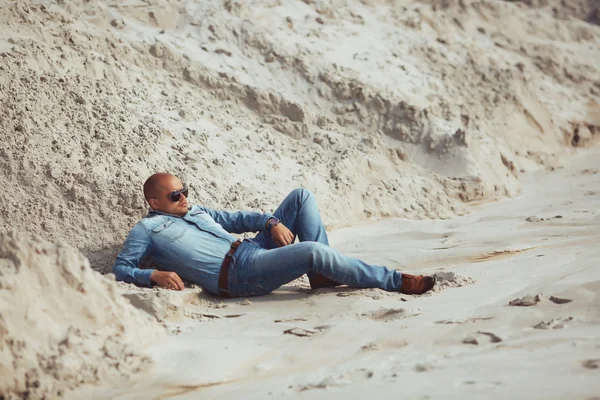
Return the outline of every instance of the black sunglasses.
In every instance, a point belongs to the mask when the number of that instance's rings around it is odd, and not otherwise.
[[[181,188],[183,189],[173,191],[168,194],[168,196],[172,202],[177,202],[181,199],[181,195],[185,196],[187,199],[188,195],[188,188],[186,187]]]

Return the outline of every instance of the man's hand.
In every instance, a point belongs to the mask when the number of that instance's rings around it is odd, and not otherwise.
[[[178,290],[184,290],[184,284],[180,277],[175,272],[163,271],[159,271],[157,270],[152,273],[151,277],[151,281],[156,283],[158,286],[169,289]]]
[[[280,247],[292,244],[294,240],[294,236],[290,230],[286,226],[280,223],[271,228],[271,235],[274,240]]]

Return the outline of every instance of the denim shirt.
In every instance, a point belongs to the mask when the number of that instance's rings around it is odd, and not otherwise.
[[[267,222],[273,215],[269,213],[246,212],[242,211],[232,212],[214,210],[206,207],[195,205],[189,209],[185,215],[181,217],[152,210],[132,228],[126,239],[122,249],[115,260],[112,270],[117,280],[144,286],[151,286],[151,276],[155,269],[138,269],[139,262],[148,255],[162,269],[176,272],[182,278],[198,284],[213,293],[218,293],[218,278],[223,260],[231,245],[237,238],[229,233],[238,233],[264,231]]]

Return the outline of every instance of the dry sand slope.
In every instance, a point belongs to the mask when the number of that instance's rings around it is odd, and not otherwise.
[[[131,326],[107,322],[106,333],[94,331],[101,321],[143,320],[148,332],[161,333],[155,324],[147,324],[145,310],[165,324],[174,318],[215,321],[222,315],[183,307],[199,290],[176,295],[116,286],[139,310],[131,307],[113,292],[115,284],[92,273],[90,268],[106,272],[121,241],[146,209],[140,188],[147,175],[160,170],[179,174],[193,190],[192,201],[218,208],[272,210],[289,190],[302,185],[316,193],[329,228],[354,225],[369,218],[445,219],[470,212],[472,204],[520,194],[522,173],[561,167],[578,148],[592,145],[600,135],[600,3],[595,0],[472,1],[468,0],[402,1],[176,1],[172,0],[78,1],[0,1],[0,233],[17,232],[0,236],[0,362],[2,386],[21,396],[58,393],[75,386],[128,375],[142,368],[140,348],[131,343],[131,354],[117,352],[95,372],[92,368],[115,332],[131,338]],[[437,249],[397,253],[398,243],[421,245],[428,222],[415,223],[410,239],[402,234],[372,253],[364,247],[355,253],[397,267],[427,268]],[[512,255],[515,249],[485,248],[487,253],[473,256],[458,238],[448,236],[437,247],[457,246],[453,258],[436,260],[436,265],[447,270],[472,256],[480,263]],[[69,309],[89,285],[85,298],[97,306],[95,318],[84,309],[54,316],[52,309]],[[373,319],[395,320],[406,315],[390,305],[391,311],[365,311],[361,327]],[[328,331],[312,326],[286,326],[295,334],[315,335]],[[388,295],[364,290],[355,309]],[[31,322],[44,312],[55,318],[54,325]],[[562,220],[535,220],[554,216],[543,214],[529,224],[560,224]],[[323,384],[290,377],[292,387]],[[450,288],[468,282],[474,270],[455,282],[445,281]],[[79,338],[74,350],[63,349],[67,338]],[[225,377],[207,373],[203,382],[221,382]],[[198,304],[218,310],[219,305],[202,297]],[[365,229],[383,237],[385,224]],[[277,359],[263,369],[269,373],[286,360]],[[495,235],[504,235],[505,225],[490,226]],[[515,219],[516,209],[498,213]],[[227,319],[239,332],[238,317]],[[94,349],[82,359],[79,348]],[[544,272],[534,267],[528,280]],[[113,375],[115,363],[128,365]],[[326,300],[322,309],[339,310]],[[34,281],[33,289],[15,281]],[[590,173],[581,178],[594,182],[596,175]],[[301,300],[317,305],[318,297]],[[435,305],[436,296],[421,300]],[[89,261],[68,245],[81,249]],[[355,250],[339,242],[341,250]],[[475,279],[493,279],[483,274]]]
[[[49,240],[61,238],[84,251],[96,269],[106,269],[112,254],[135,221],[146,211],[139,187],[150,173],[162,169],[182,175],[193,189],[193,200],[214,207],[270,210],[293,187],[305,186],[317,193],[329,226],[347,225],[369,216],[448,217],[465,212],[464,201],[517,194],[519,172],[557,164],[573,146],[585,146],[600,130],[600,29],[597,24],[598,1],[581,2],[577,7],[554,2],[450,1],[415,2],[339,1],[261,1],[249,3],[238,1],[1,1],[0,23],[0,126],[2,137],[0,184],[10,189],[1,192],[3,231],[15,226]]]
[[[118,292],[114,283],[92,270],[87,259],[79,252],[63,243],[52,245],[38,238],[30,240],[15,232],[0,235],[0,399],[20,398],[29,399],[54,398],[84,383],[106,383],[114,379],[121,380],[148,368],[150,361],[141,351],[143,345],[153,341],[165,333],[148,315],[131,306]]]

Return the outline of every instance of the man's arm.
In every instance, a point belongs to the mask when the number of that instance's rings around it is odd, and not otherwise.
[[[267,221],[274,216],[270,213],[264,213],[240,211],[234,212],[216,210],[206,207],[196,206],[207,213],[229,233],[239,233],[262,231],[266,231],[267,227]]]
[[[124,281],[128,283],[133,283],[137,285],[151,287],[151,276],[155,269],[142,269],[138,268],[140,260],[151,250],[152,242],[148,234],[142,225],[138,222],[132,229],[126,239],[122,249],[118,255],[113,266],[112,270],[118,281]]]

